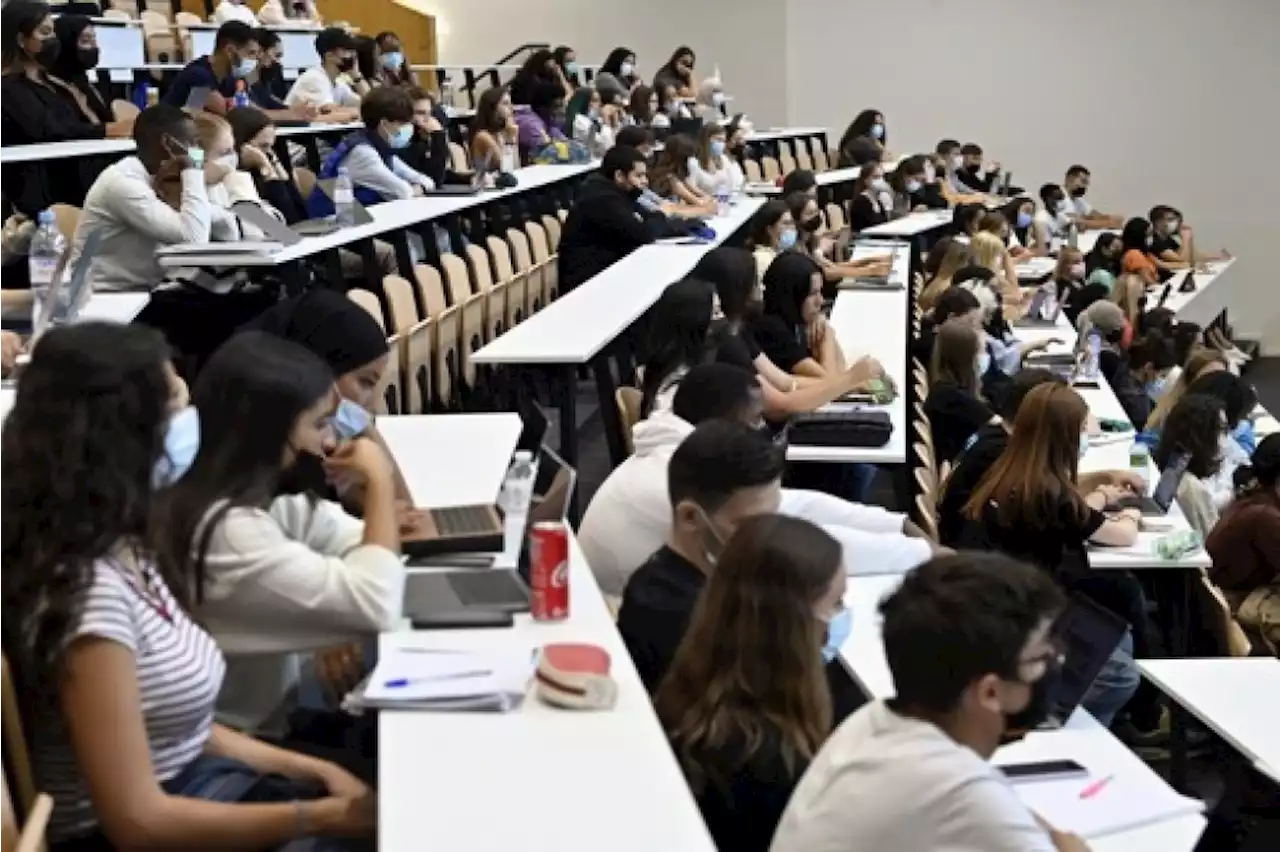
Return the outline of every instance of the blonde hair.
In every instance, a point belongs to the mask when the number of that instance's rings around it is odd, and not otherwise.
[[[230,123],[224,118],[215,114],[203,111],[195,114],[193,118],[196,130],[196,135],[199,146],[207,152],[212,147],[214,142],[224,133],[231,137],[234,145],[234,135]]]
[[[1065,278],[1070,267],[1075,263],[1084,261],[1084,255],[1079,249],[1063,246],[1060,251],[1054,274],[1056,278],[1060,279]]]
[[[969,251],[969,246],[953,240],[946,250],[935,274],[918,297],[919,304],[923,310],[931,310],[939,297],[947,290],[951,288],[953,278],[956,272],[968,263]]]
[[[970,238],[970,256],[973,264],[985,267],[995,273],[999,274],[1003,272],[1003,266],[997,262],[1005,250],[1005,245],[1001,239],[993,234],[983,231],[979,231]]]
[[[1129,321],[1135,328],[1141,311],[1140,302],[1141,297],[1145,291],[1145,285],[1141,277],[1135,274],[1125,274],[1118,278],[1109,295],[1109,300],[1119,306]]]
[[[1145,425],[1146,431],[1161,431],[1169,414],[1181,399],[1190,385],[1215,365],[1222,369],[1228,368],[1228,361],[1225,355],[1218,350],[1200,346],[1191,352],[1176,381],[1158,400]]]

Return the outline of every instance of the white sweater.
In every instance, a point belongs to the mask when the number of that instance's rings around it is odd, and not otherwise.
[[[220,720],[239,729],[255,730],[280,710],[297,682],[299,667],[298,652],[309,652],[396,628],[401,618],[405,572],[400,556],[386,547],[362,544],[363,522],[346,514],[338,504],[324,500],[313,502],[305,495],[288,495],[274,499],[269,511],[246,507],[233,508],[221,519],[211,537],[206,559],[204,597],[195,614],[227,656],[227,673],[217,709]]]
[[[745,184],[745,177],[742,169],[736,162],[726,155],[719,157],[719,167],[714,170],[704,169],[694,157],[689,162],[691,183],[702,192],[713,197],[722,193],[731,194],[741,191]]]
[[[620,596],[630,575],[668,539],[672,512],[667,489],[667,466],[676,448],[694,428],[668,411],[656,411],[633,428],[634,454],[608,476],[589,504],[578,533],[578,541],[603,593]],[[902,535],[904,515],[873,506],[861,505],[815,491],[784,489],[779,512],[819,524],[842,544],[845,569],[850,575],[902,573],[928,559],[933,551],[925,540]]]

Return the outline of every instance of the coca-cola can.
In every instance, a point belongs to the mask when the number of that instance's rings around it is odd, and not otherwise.
[[[566,526],[561,522],[535,522],[529,532],[531,553],[530,567],[531,615],[536,621],[554,621],[566,619],[569,614],[569,568],[568,537]]]

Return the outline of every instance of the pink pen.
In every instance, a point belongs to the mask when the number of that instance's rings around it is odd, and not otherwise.
[[[1082,790],[1079,795],[1079,799],[1083,800],[1093,798],[1099,793],[1116,777],[1112,774],[1091,783]]]

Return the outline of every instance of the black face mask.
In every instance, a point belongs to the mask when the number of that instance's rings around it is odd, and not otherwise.
[[[1074,198],[1081,198],[1085,196],[1087,192],[1087,187],[1080,186],[1082,187],[1075,187],[1070,191],[1070,195]]]
[[[345,59],[340,60],[338,64],[338,70],[342,72],[350,72],[356,67],[356,57],[350,57]]]
[[[98,65],[100,54],[99,48],[96,47],[92,48],[77,48],[76,54],[77,60],[85,70],[90,70],[94,68]]]
[[[628,185],[625,190],[626,195],[633,201],[637,201],[644,195],[644,188]]]
[[[43,39],[39,49],[31,58],[38,62],[41,66],[47,69],[53,65],[60,55],[61,49],[61,44],[59,39],[55,36]]]
[[[1061,665],[1055,660],[1048,663],[1043,676],[1029,687],[1031,694],[1027,705],[1021,710],[1014,713],[1006,713],[1005,728],[1007,733],[1033,731],[1046,721],[1053,708],[1053,703],[1056,698],[1062,675]]]

